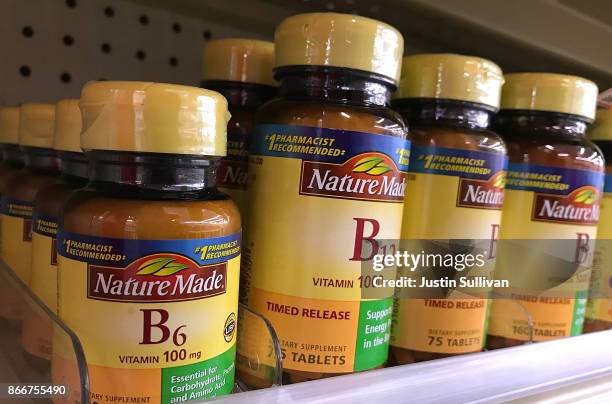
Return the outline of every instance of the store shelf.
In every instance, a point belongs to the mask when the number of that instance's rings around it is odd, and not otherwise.
[[[102,79],[152,81],[194,85],[199,85],[202,57],[202,46],[207,38],[234,37],[268,38],[272,35],[272,23],[268,23],[268,32],[263,34],[252,28],[250,24],[226,24],[230,16],[191,14],[155,7],[145,2],[138,3],[125,0],[79,0],[72,2],[61,0],[2,0],[0,4],[0,54],[4,55],[0,67],[0,75],[3,79],[0,89],[0,104],[7,105],[29,102],[54,102],[62,98],[78,98],[81,88],[86,81]]]
[[[84,0],[69,8],[63,0],[5,0],[0,3],[0,53],[5,56],[0,71],[4,80],[0,90],[0,104],[15,104],[23,102],[53,102],[60,98],[77,97],[84,82],[94,79],[117,79],[148,80],[197,85],[200,77],[201,48],[206,39],[237,36],[271,39],[276,25],[284,18],[298,12],[329,11],[355,13],[383,20],[399,28],[406,37],[406,53],[431,52],[458,52],[486,57],[500,64],[505,71],[551,71],[585,76],[597,82],[601,89],[612,87],[612,52],[603,51],[601,45],[612,41],[612,3],[604,0],[583,1],[579,0],[388,0],[370,1],[348,0],[236,0],[214,1],[189,0]],[[288,386],[281,386],[280,346],[267,322],[256,314],[244,310],[241,322],[270,332],[269,340],[252,343],[243,340],[239,362],[254,374],[267,376],[271,388],[241,393],[216,400],[220,402],[312,402],[317,403],[337,402],[358,403],[411,401],[430,402],[470,402],[531,401],[570,402],[586,399],[612,403],[612,331],[416,364],[389,368]],[[73,388],[84,404],[89,400],[88,377],[84,354],[77,336],[8,272],[4,271],[0,277],[19,291],[25,304],[36,308],[52,325],[54,332],[70,349],[70,365],[78,381]],[[18,328],[3,328],[0,332],[0,381],[51,382],[51,375],[32,368],[22,351]],[[236,390],[246,390],[244,384],[238,381]],[[263,359],[271,350],[277,355]],[[25,35],[28,27],[34,34]]]
[[[281,387],[280,345],[267,320],[242,307],[239,327],[253,327],[247,334],[270,333],[268,337],[256,342],[239,338],[237,368],[259,377],[268,377],[268,386],[277,386],[259,390],[247,391],[244,382],[237,381],[235,395],[217,399],[218,402],[239,403],[301,402],[316,403],[339,402],[363,403],[380,402],[398,402],[407,397],[416,402],[467,402],[490,403],[514,400],[529,402],[536,400],[553,400],[559,402],[587,397],[611,401],[612,394],[612,330],[559,340],[533,344],[409,365],[400,366]],[[63,341],[62,345],[70,347],[68,367],[73,376],[71,388],[84,404],[88,402],[89,384],[85,358],[79,339],[65,324],[47,308],[9,271],[0,264],[0,281],[5,285],[11,285],[20,293],[25,305],[32,307],[52,324],[54,338]],[[43,383],[53,381],[50,373],[33,367],[23,352],[18,328],[3,328],[0,332],[0,374],[2,382]],[[275,358],[265,358],[271,349],[276,352]]]
[[[496,62],[506,71],[551,71],[585,76],[597,82],[602,90],[612,86],[612,53],[603,51],[600,44],[612,41],[612,5],[604,0],[586,2],[577,0],[522,0],[509,2],[502,0],[431,1],[427,0],[388,0],[366,1],[326,0],[238,0],[214,1],[186,0],[97,0],[77,1],[72,9],[62,0],[0,1],[0,54],[11,55],[0,66],[0,74],[5,80],[0,91],[0,104],[14,104],[26,101],[51,102],[59,98],[76,97],[85,81],[97,79],[146,80],[197,85],[200,77],[201,50],[206,38],[245,37],[272,39],[275,26],[285,17],[304,11],[333,11],[355,13],[383,20],[397,27],[405,35],[405,50],[407,54],[423,52],[456,52],[486,57]],[[24,36],[24,28],[32,29],[32,36]],[[66,36],[71,38],[70,46],[63,42]],[[112,9],[112,16],[107,16],[107,9]],[[146,24],[140,22],[144,15]]]
[[[539,397],[584,397],[595,391],[598,397],[612,399],[612,330],[576,337],[427,362],[384,369],[310,382],[245,393],[217,400],[221,403],[329,403],[333,402],[360,403],[384,402],[391,403],[406,401],[428,403],[433,402],[496,403],[522,399],[531,402]]]
[[[258,35],[272,36],[274,26],[285,17],[298,12],[325,11],[353,13],[383,20],[399,28],[405,37],[405,49],[408,54],[423,52],[456,52],[476,55],[494,60],[507,72],[524,71],[549,71],[585,76],[597,82],[601,89],[612,87],[612,53],[602,51],[601,44],[612,41],[612,4],[603,0],[585,2],[580,0],[463,0],[384,0],[374,1],[320,0],[235,0],[220,2],[204,2],[196,0],[155,1],[131,0],[143,4],[149,4],[168,12],[226,21],[229,26],[248,28]]]

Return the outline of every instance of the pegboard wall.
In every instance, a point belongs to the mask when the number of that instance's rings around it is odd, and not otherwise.
[[[504,0],[473,1],[431,0],[0,0],[0,104],[18,104],[24,102],[54,102],[62,98],[78,97],[80,89],[85,82],[96,79],[141,80],[195,85],[199,84],[202,47],[208,38],[239,37],[272,39],[274,28],[283,18],[299,12],[330,11],[353,13],[380,19],[397,27],[404,34],[406,54],[426,52],[453,52],[485,57],[498,63],[506,72],[527,71],[544,71],[579,75],[595,80],[602,89],[612,86],[611,53],[600,51],[612,38],[612,21],[607,25],[593,20],[588,13],[606,15],[612,13],[612,5],[606,1],[591,9],[579,0],[531,0],[529,8]],[[540,24],[544,17],[537,16],[545,16],[556,23]],[[565,3],[576,2],[572,8]]]
[[[199,84],[202,48],[206,39],[237,36],[264,39],[261,34],[244,31],[201,18],[190,17],[163,9],[123,0],[0,0],[0,105],[11,105],[27,102],[55,102],[62,98],[77,98],[83,84],[90,80],[142,80],[194,85]]]

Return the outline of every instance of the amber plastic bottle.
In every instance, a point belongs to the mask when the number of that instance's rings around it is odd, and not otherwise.
[[[182,379],[184,375],[195,374],[202,387],[189,390],[192,398],[202,398],[231,393],[233,386],[240,252],[240,216],[236,205],[216,188],[216,168],[226,152],[227,103],[219,93],[192,87],[156,83],[107,81],[88,83],[82,90],[80,103],[83,119],[81,146],[90,161],[90,181],[87,187],[73,193],[64,206],[58,230],[58,309],[60,317],[73,329],[82,342],[88,363],[91,395],[100,403],[113,403],[113,396],[134,402],[171,402],[188,390],[180,386],[194,382],[192,378]],[[68,356],[53,346],[53,379],[59,383],[72,383]],[[129,359],[150,357],[146,363]]]
[[[239,208],[244,224],[247,220],[245,215],[247,208],[247,175],[249,147],[254,125],[254,118],[256,109],[275,95],[277,84],[273,78],[274,46],[273,42],[247,39],[218,39],[207,42],[203,54],[201,86],[221,93],[227,99],[231,118],[228,124],[228,147],[227,156],[221,160],[217,176],[219,189],[229,195],[236,203]]]
[[[2,148],[2,161],[0,164],[0,198],[8,179],[22,169],[24,164],[24,156],[18,144],[19,112],[19,107],[0,107],[0,141]],[[17,291],[2,280],[0,283],[0,326],[15,328],[19,327],[19,321],[21,318],[21,310],[22,304]]]
[[[23,168],[24,162],[23,154],[19,147],[18,142],[19,114],[19,107],[0,107],[0,144],[2,148],[2,160],[0,164],[0,195],[6,179],[19,170]]]
[[[271,321],[281,341],[285,382],[292,383],[380,367],[386,362],[388,353],[388,330],[381,326],[376,333],[365,336],[365,325],[384,324],[390,320],[392,298],[365,299],[360,288],[361,263],[378,251],[366,251],[381,239],[398,239],[409,150],[406,129],[401,117],[389,108],[391,94],[396,87],[400,72],[404,38],[395,29],[381,22],[357,16],[331,13],[314,13],[294,16],[282,21],[275,31],[276,79],[280,81],[279,96],[261,107],[256,116],[256,127],[249,164],[249,206],[241,284],[241,297]],[[365,317],[369,310],[381,314],[370,324]],[[257,374],[250,373],[252,383],[257,384]],[[373,345],[374,338],[380,338],[384,343]]]
[[[404,58],[400,85],[393,107],[402,114],[411,130],[413,144],[410,160],[410,175],[405,198],[402,231],[402,248],[411,253],[422,251],[428,254],[452,254],[462,245],[461,254],[474,256],[486,251],[483,264],[460,269],[421,265],[415,272],[407,271],[402,275],[414,274],[418,286],[422,277],[434,279],[439,272],[455,280],[466,276],[492,278],[495,261],[494,247],[499,231],[503,198],[503,183],[507,161],[505,146],[499,135],[489,130],[490,121],[498,108],[503,79],[501,69],[490,61],[474,57],[449,54],[423,54]],[[391,344],[391,353],[396,361],[401,364],[478,351],[485,346],[488,303],[486,289],[460,287],[449,290],[422,287],[415,293],[410,289],[399,289],[395,303]]]
[[[612,251],[611,247],[612,237],[612,109],[598,109],[595,121],[589,129],[587,136],[601,149],[606,161],[604,191],[601,203],[601,213],[597,231],[597,239],[595,247],[595,255],[593,261],[589,299],[585,319],[584,332],[592,332],[606,330],[612,328]]]
[[[54,147],[60,159],[60,176],[51,184],[43,187],[37,192],[34,204],[32,224],[32,272],[30,285],[32,290],[48,308],[55,312],[57,311],[57,225],[63,204],[72,191],[85,186],[87,182],[88,168],[87,161],[80,147],[81,117],[77,99],[61,100],[56,105]],[[38,369],[45,371],[49,370],[51,355],[53,330],[50,321],[41,311],[26,305],[23,319],[22,344],[27,356],[32,364]]]
[[[31,272],[31,230],[33,205],[36,194],[41,188],[53,182],[59,174],[59,162],[56,152],[53,148],[54,135],[55,105],[49,104],[25,104],[20,107],[19,141],[26,158],[25,168],[10,178],[6,184],[2,197],[2,257],[4,261],[15,273],[26,286],[30,286]]]
[[[508,147],[509,163],[496,269],[496,278],[509,280],[510,288],[496,289],[496,297],[492,303],[489,325],[488,348],[498,348],[521,344],[529,340],[540,341],[577,335],[582,332],[589,280],[589,270],[596,233],[603,182],[604,158],[597,146],[585,138],[587,128],[594,118],[598,86],[590,81],[579,77],[542,73],[507,74],[502,92],[501,110],[494,121],[494,130],[502,135]]]

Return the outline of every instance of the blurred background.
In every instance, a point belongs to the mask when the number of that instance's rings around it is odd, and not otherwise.
[[[85,81],[97,79],[146,80],[195,85],[199,84],[202,46],[209,38],[238,37],[272,39],[275,25],[288,15],[310,11],[328,11],[352,13],[380,19],[397,27],[405,35],[405,53],[410,54],[424,52],[455,52],[480,56],[496,61],[506,72],[527,71],[545,71],[580,75],[595,81],[602,91],[612,86],[612,52],[608,50],[612,39],[612,2],[607,0],[236,0],[0,0],[0,104],[15,104],[23,102],[53,102],[60,98],[77,97]]]

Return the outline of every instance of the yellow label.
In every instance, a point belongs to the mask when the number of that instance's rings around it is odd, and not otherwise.
[[[510,280],[511,287],[503,291],[495,291],[505,298],[498,298],[493,301],[489,323],[489,334],[523,341],[530,340],[539,341],[581,334],[583,326],[586,301],[597,221],[599,217],[599,205],[603,176],[602,172],[522,164],[510,164],[506,191],[496,269],[496,277]]]
[[[16,289],[13,285],[3,280],[0,283],[0,318],[17,321],[21,320],[23,316],[23,308],[25,303],[20,291]],[[0,224],[3,223],[1,219],[3,215],[0,215]]]
[[[35,210],[32,221],[32,237],[31,248],[32,252],[31,285],[32,290],[50,310],[57,312],[57,247],[56,243],[57,231],[57,218],[38,214]],[[51,359],[52,333],[52,326],[45,314],[33,307],[26,307],[23,320],[22,339],[22,344],[25,350],[33,355],[47,359]]]
[[[25,284],[29,286],[31,277],[31,248],[32,214],[33,206],[31,202],[14,200],[3,198],[2,203],[2,219],[1,223],[2,227],[2,257],[4,261],[8,266]]]
[[[444,148],[424,147],[413,147],[406,195],[402,229],[403,249],[413,252],[423,251],[427,253],[452,254],[457,242],[468,247],[461,250],[465,254],[474,254],[477,250],[482,252],[483,262],[481,266],[472,265],[460,271],[447,273],[449,280],[476,278],[490,279],[494,268],[496,243],[501,219],[501,207],[503,200],[504,170],[507,159],[503,154]],[[439,288],[434,290],[418,290],[419,295],[426,295],[424,299],[400,293],[394,307],[394,320],[391,345],[410,350],[451,354],[467,353],[481,350],[485,342],[488,299],[478,298],[453,288]],[[424,266],[423,270],[435,275],[437,268]],[[489,294],[486,288],[479,296]]]
[[[600,220],[597,229],[598,240],[595,244],[595,252],[593,260],[591,282],[586,315],[588,319],[598,320],[612,323],[612,247],[612,214],[612,174],[606,174],[605,185],[605,191],[602,198],[602,202]]]
[[[32,290],[42,301],[45,305],[55,312],[57,311],[57,255],[56,236],[50,236],[41,232],[34,231],[32,235],[32,273],[31,286]],[[57,222],[53,222],[55,225],[55,233],[57,233]]]
[[[207,398],[230,393],[233,389],[240,254],[240,233],[216,238],[175,240],[135,240],[102,238],[60,231],[58,237],[59,258],[58,303],[60,317],[75,331],[81,341],[88,363],[91,386],[91,400],[99,403],[130,402],[167,403]]]
[[[383,365],[387,359],[392,300],[390,295],[379,299],[362,299],[361,264],[379,251],[379,240],[397,240],[399,236],[409,148],[409,141],[395,137],[322,128],[282,125],[260,125],[254,138],[254,152],[251,156],[249,172],[253,182],[249,184],[250,209],[243,265],[242,293],[248,304],[271,321],[281,341],[284,369],[314,372],[341,373],[370,369]]]
[[[13,285],[8,283],[3,278],[0,284],[0,318],[16,321],[22,320],[23,312],[24,300],[20,292]]]

